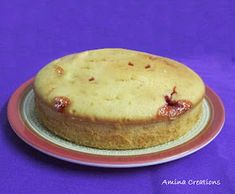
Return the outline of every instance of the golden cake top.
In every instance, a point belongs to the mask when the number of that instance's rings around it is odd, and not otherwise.
[[[38,97],[56,111],[84,119],[106,121],[142,121],[172,119],[177,117],[193,107],[202,100],[205,92],[205,88],[203,82],[199,76],[186,66],[180,63],[167,58],[157,56],[142,52],[124,49],[100,49],[96,50],[92,50],[66,56],[51,62],[40,71],[35,78],[34,89]]]

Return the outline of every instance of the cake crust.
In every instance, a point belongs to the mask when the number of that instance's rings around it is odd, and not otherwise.
[[[202,110],[202,106],[200,102],[194,109],[192,109],[178,119],[161,122],[133,123],[124,124],[119,122],[94,122],[81,120],[77,117],[66,116],[60,113],[53,110],[46,105],[37,98],[36,99],[36,112],[38,116],[42,122],[47,128],[51,132],[71,142],[81,145],[95,148],[104,149],[122,150],[131,149],[138,149],[145,148],[158,145],[163,144],[176,139],[186,134],[192,127],[200,118]]]

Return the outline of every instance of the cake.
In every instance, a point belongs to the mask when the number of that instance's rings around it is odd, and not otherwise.
[[[162,144],[175,140],[187,133],[198,121],[201,115],[202,109],[202,103],[205,92],[205,87],[203,81],[196,73],[186,66],[176,61],[167,58],[132,50],[113,48],[91,50],[66,56],[53,61],[40,70],[34,79],[35,109],[38,118],[47,130],[64,139],[79,145],[102,149],[114,149],[119,150],[145,148]]]

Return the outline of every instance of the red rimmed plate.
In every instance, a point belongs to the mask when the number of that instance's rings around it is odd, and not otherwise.
[[[11,125],[16,134],[25,142],[40,151],[57,158],[75,163],[93,166],[104,167],[138,167],[158,164],[178,159],[193,153],[202,148],[212,141],[219,133],[223,125],[225,116],[223,104],[219,97],[208,87],[206,89],[206,96],[203,102],[203,113],[201,118],[195,126],[185,135],[177,140],[161,145],[150,148],[143,149],[119,151],[115,150],[103,150],[77,145],[62,139],[55,135],[47,131],[34,114],[34,94],[32,88],[33,78],[20,86],[11,97],[8,106],[8,118]]]

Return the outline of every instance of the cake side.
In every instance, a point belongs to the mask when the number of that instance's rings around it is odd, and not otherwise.
[[[77,117],[70,117],[55,111],[51,109],[36,97],[36,112],[39,118],[48,130],[57,135],[67,140],[80,145],[103,149],[115,149],[119,150],[144,148],[158,145],[166,143],[173,140],[177,139],[187,133],[198,121],[201,115],[202,109],[202,102],[192,109],[188,111],[179,118],[174,120],[162,121],[163,122],[156,121],[153,123],[131,124],[127,124],[115,122],[109,123],[101,123],[86,121],[82,121]]]

